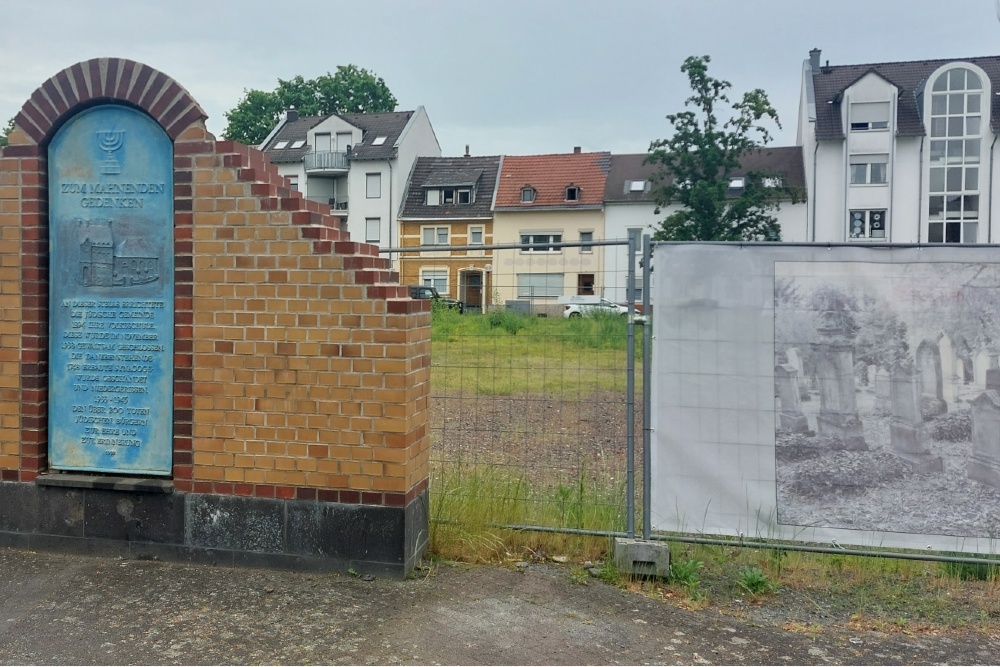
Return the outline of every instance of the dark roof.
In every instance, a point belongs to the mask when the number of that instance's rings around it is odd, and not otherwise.
[[[602,208],[606,182],[612,156],[606,152],[518,156],[504,156],[495,210],[580,209]],[[522,189],[527,187],[534,189],[536,193],[533,202],[522,202]],[[571,201],[566,200],[568,186],[578,187],[578,199]]]
[[[751,171],[766,173],[781,178],[784,186],[805,192],[805,177],[802,150],[798,145],[789,147],[767,147],[747,153],[741,161],[740,167],[731,174],[735,177],[744,176]],[[638,180],[654,180],[654,176],[658,170],[658,165],[645,164],[646,154],[611,155],[611,167],[606,181],[605,202],[653,202],[656,196],[651,187],[648,191],[638,192],[628,192],[629,181]]]
[[[981,68],[989,77],[993,92],[1000,91],[1000,56],[985,57],[835,66],[822,67],[818,72],[813,73],[816,115],[816,139],[841,139],[845,137],[841,124],[841,99],[844,91],[868,73],[873,72],[898,88],[898,98],[896,131],[899,136],[923,136],[925,132],[917,97],[931,74],[939,68],[947,64],[964,62],[973,64]],[[991,95],[991,127],[994,132],[1000,132],[1000,98],[996,95]]]
[[[500,156],[483,156],[479,157],[421,157],[416,160],[405,192],[400,218],[434,219],[492,218],[491,209],[499,168]],[[468,205],[445,205],[429,206],[425,204],[425,188],[432,187],[467,185],[471,183],[476,185],[475,201]],[[475,173],[475,180],[469,181]]]
[[[363,131],[363,140],[352,147],[350,159],[369,160],[389,159],[396,156],[395,144],[406,125],[415,112],[411,111],[368,114],[335,114],[301,117],[297,120],[286,123],[264,148],[264,153],[272,164],[301,162],[311,149],[309,143],[296,150],[289,147],[296,141],[306,141],[308,131],[331,116],[337,116]],[[273,147],[283,140],[289,142],[285,148],[276,151]],[[377,137],[386,137],[380,145],[373,145]]]
[[[297,120],[286,123],[264,149],[266,155],[271,164],[286,163],[295,163],[303,161],[305,154],[309,152],[310,146],[306,144],[296,150],[289,147],[296,141],[305,141],[307,137],[307,132],[329,116],[308,116],[301,117]],[[281,141],[287,141],[286,147],[279,150],[272,148]]]
[[[364,131],[362,142],[353,146],[350,159],[369,160],[389,159],[396,156],[396,149],[395,144],[403,130],[415,112],[411,111],[400,111],[396,112],[369,114],[348,114],[339,116],[349,123]],[[386,137],[383,143],[379,145],[372,143],[379,137]]]

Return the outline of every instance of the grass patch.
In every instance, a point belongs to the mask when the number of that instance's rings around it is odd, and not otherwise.
[[[602,560],[609,548],[609,538],[576,535],[509,530],[497,526],[530,524],[544,526],[609,531],[624,530],[624,485],[584,474],[572,483],[548,485],[529,482],[525,476],[502,466],[462,464],[435,464],[431,475],[430,498],[430,550],[436,557],[473,562],[500,562],[514,558],[542,557],[546,555],[564,555],[580,560]]]

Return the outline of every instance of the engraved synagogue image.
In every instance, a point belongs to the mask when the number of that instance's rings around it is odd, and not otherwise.
[[[80,284],[86,287],[104,287],[140,285],[155,282],[159,278],[158,257],[140,237],[126,238],[116,246],[110,219],[99,221],[78,221],[80,242],[80,267],[79,278]]]

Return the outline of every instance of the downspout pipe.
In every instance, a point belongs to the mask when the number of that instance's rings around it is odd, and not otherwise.
[[[922,222],[924,215],[924,211],[929,209],[923,204],[924,200],[923,193],[924,181],[923,177],[924,173],[924,149],[926,136],[921,136],[918,164],[919,171],[918,180],[918,207],[918,215],[917,243],[920,244],[922,239]]]
[[[994,133],[994,138],[990,148],[990,159],[988,184],[989,190],[989,205],[988,212],[989,218],[987,228],[987,243],[992,243],[992,224],[994,203],[993,190],[993,178],[995,147],[998,139],[1000,135]],[[998,5],[998,12],[1000,12],[1000,5]]]
[[[817,173],[818,155],[819,141],[817,140],[814,148],[813,163],[813,177],[811,205],[812,210],[811,223],[812,228],[811,233],[811,241],[816,243],[816,201],[818,196],[817,185]]]

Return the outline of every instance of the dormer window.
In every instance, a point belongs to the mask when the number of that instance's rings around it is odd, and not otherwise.
[[[884,130],[888,129],[890,107],[889,102],[866,102],[864,103],[851,103],[850,108],[850,128],[851,132]]]
[[[533,203],[535,200],[536,190],[530,186],[526,186],[521,189],[521,203]]]
[[[578,186],[571,185],[566,188],[566,201],[578,201],[580,192]]]
[[[782,187],[782,179],[779,177],[765,177],[762,182],[765,188],[777,188]]]

